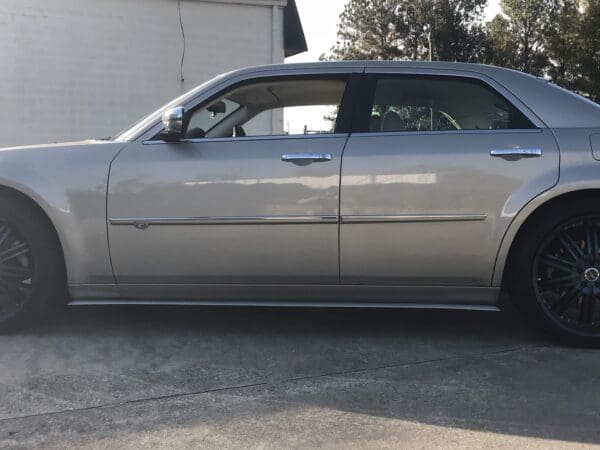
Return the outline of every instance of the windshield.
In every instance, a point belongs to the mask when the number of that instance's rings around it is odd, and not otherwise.
[[[132,140],[136,138],[147,128],[156,122],[160,120],[165,110],[183,105],[198,94],[198,93],[209,85],[218,81],[223,78],[225,74],[216,77],[185,93],[179,97],[166,104],[157,110],[146,116],[129,127],[119,133],[112,139],[122,141]]]

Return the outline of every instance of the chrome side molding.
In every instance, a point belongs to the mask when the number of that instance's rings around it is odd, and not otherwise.
[[[274,216],[252,217],[199,217],[177,218],[113,218],[109,220],[111,225],[121,226],[125,225],[134,226],[139,229],[144,229],[150,226],[181,225],[254,225],[287,224],[311,224],[338,223],[338,216],[333,215],[329,216]]]
[[[540,148],[506,148],[504,149],[494,149],[489,152],[492,157],[528,157],[541,157],[543,153]]]
[[[340,220],[335,214],[325,216],[274,216],[252,217],[198,217],[176,218],[113,218],[108,220],[110,224],[116,226],[133,226],[141,230],[146,229],[151,226],[202,225],[274,225],[297,224],[337,224]],[[341,218],[341,223],[346,224],[391,223],[437,222],[484,221],[488,217],[484,214],[427,214],[425,215],[346,215]]]
[[[484,214],[427,214],[425,215],[346,215],[342,217],[342,223],[352,224],[381,223],[394,223],[427,222],[444,222],[467,221],[484,221],[488,217]]]

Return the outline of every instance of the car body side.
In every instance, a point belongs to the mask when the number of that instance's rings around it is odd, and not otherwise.
[[[218,78],[181,100],[184,106],[197,104],[229,86],[251,79],[288,75],[361,73],[369,69],[401,74],[438,74],[473,77],[483,80],[503,94],[529,117],[536,126],[550,130],[559,148],[560,162],[547,176],[555,180],[540,192],[538,180],[533,180],[509,198],[502,212],[506,224],[497,231],[497,250],[489,282],[485,287],[500,288],[511,248],[519,232],[531,216],[542,207],[563,196],[600,192],[600,163],[593,158],[590,140],[591,135],[600,133],[600,107],[589,101],[530,76],[510,70],[469,64],[445,63],[387,63],[353,62],[343,63],[266,66],[237,71]],[[120,153],[133,141],[144,141],[157,134],[162,125],[155,115],[124,138],[111,141],[90,141],[75,143],[0,149],[0,191],[8,195],[23,195],[39,206],[53,225],[63,249],[68,283],[72,293],[79,286],[115,287],[114,296],[116,302],[118,295],[111,263],[107,216],[107,201],[111,164]]]

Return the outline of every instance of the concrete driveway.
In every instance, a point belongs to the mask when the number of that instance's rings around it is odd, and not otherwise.
[[[570,447],[600,444],[600,351],[560,348],[526,327],[513,313],[422,311],[306,310],[112,307],[69,310],[39,328],[11,336],[0,336],[0,446],[57,448],[240,447],[416,447]]]

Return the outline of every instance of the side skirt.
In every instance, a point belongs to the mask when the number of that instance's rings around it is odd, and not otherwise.
[[[210,306],[257,306],[280,307],[409,308],[440,309],[459,309],[497,311],[501,289],[492,287],[420,286],[350,285],[229,285],[207,284],[203,285],[157,284],[125,284],[123,285],[73,285],[69,287],[72,300],[69,305],[187,305]]]

